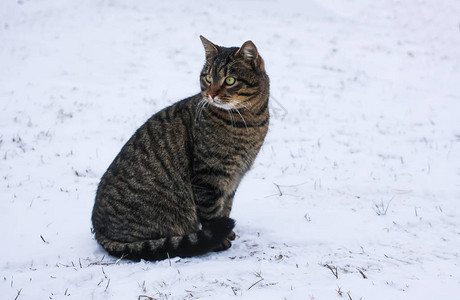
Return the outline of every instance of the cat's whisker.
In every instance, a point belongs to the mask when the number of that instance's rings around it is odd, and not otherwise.
[[[204,98],[204,103],[202,108],[201,111],[201,115],[203,111],[203,110],[207,108],[206,107],[210,105],[210,103],[205,99]]]
[[[227,110],[227,112],[229,115],[232,127],[235,128],[236,128],[236,122],[232,113],[231,110]]]
[[[238,104],[242,106],[244,108],[253,116],[254,116],[253,112],[251,111],[252,107],[253,106],[249,107],[244,104],[242,103],[244,102],[238,102]]]
[[[200,101],[197,106],[196,109],[195,115],[196,115],[195,119],[197,120],[199,118],[200,114],[200,110],[203,100],[200,100]]]
[[[196,110],[196,119],[197,121],[200,117],[202,113],[202,112],[207,105],[209,104],[207,100],[204,97],[198,104]]]
[[[260,91],[256,92],[258,95],[261,95],[265,97],[269,97],[269,93],[267,92]]]
[[[238,109],[235,105],[234,102],[231,102],[230,104],[232,107],[232,109],[236,110],[237,114],[238,113],[242,120],[245,126],[247,132],[249,132],[246,122],[242,115]]]

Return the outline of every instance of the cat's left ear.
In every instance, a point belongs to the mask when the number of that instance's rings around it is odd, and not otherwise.
[[[200,38],[205,49],[206,56],[206,60],[209,60],[215,57],[218,53],[218,46],[215,45],[204,37],[200,35]]]
[[[255,45],[252,41],[246,41],[239,49],[236,53],[235,56],[237,57],[241,57],[246,60],[250,61],[254,63],[256,67],[260,68],[260,70],[264,71],[264,62],[260,55],[259,54],[257,49]]]

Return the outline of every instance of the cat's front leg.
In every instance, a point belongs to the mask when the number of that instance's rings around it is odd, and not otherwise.
[[[222,195],[222,193],[219,193],[214,190],[207,190],[206,192],[202,189],[196,193],[197,201],[196,200],[197,208],[197,213],[202,225],[205,226],[210,220],[221,217],[229,217],[231,210],[233,200],[234,192],[229,195]],[[213,251],[222,251],[227,249],[231,247],[232,243],[231,241],[235,240],[236,236],[235,232],[233,230],[227,238],[223,241],[221,245]]]
[[[230,214],[233,202],[234,194],[235,196],[235,191],[229,195],[225,197],[224,202],[223,215],[228,217]],[[228,239],[230,241],[232,241],[236,239],[236,233],[233,231],[229,234]],[[230,245],[231,247],[231,242]]]

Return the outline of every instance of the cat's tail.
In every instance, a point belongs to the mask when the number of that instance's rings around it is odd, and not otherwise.
[[[226,217],[221,217],[212,220],[206,223],[201,230],[187,235],[168,237],[152,240],[148,240],[132,242],[121,242],[112,240],[96,232],[96,239],[110,254],[117,257],[121,257],[137,261],[142,259],[151,261],[160,260],[175,256],[186,257],[201,255],[219,248],[232,231],[235,225],[234,219]]]

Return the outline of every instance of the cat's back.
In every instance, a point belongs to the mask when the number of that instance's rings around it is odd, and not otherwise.
[[[139,208],[147,208],[143,213],[149,214],[154,218],[157,214],[156,207],[169,204],[164,201],[184,200],[182,195],[191,195],[191,188],[184,184],[190,173],[190,166],[192,162],[193,146],[192,130],[194,121],[196,104],[201,99],[198,94],[180,101],[156,113],[147,120],[126,143],[102,177],[96,193],[96,201],[93,211],[93,223],[95,230],[104,232],[111,231],[112,237],[118,234],[126,240],[126,231],[107,226],[120,223],[116,220],[120,218],[136,218],[139,212]],[[181,194],[171,195],[176,191]]]
[[[142,176],[146,173],[158,172],[160,169],[179,168],[181,164],[174,165],[177,159],[184,159],[177,156],[187,156],[191,150],[191,139],[193,124],[195,116],[195,108],[200,99],[200,95],[198,94],[175,103],[165,108],[151,116],[134,134],[126,143],[120,152],[109,167],[103,177],[100,185],[104,185],[104,181],[105,177],[121,175],[119,172],[127,172],[130,177],[137,177]],[[156,175],[168,176],[168,174],[158,174]]]

